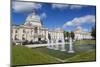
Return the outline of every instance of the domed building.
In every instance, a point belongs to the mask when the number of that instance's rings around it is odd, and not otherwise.
[[[34,10],[33,13],[29,14],[26,19],[25,23],[22,25],[14,26],[13,24],[12,29],[12,41],[19,44],[20,43],[22,43],[26,41],[29,42],[33,42],[33,43],[42,41],[55,43],[56,42],[64,42],[64,37],[63,30],[61,29],[57,29],[49,30],[49,29],[44,27],[43,22],[42,24],[41,19],[39,15],[38,16]]]

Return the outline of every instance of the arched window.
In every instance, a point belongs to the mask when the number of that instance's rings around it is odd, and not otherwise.
[[[18,40],[17,35],[15,35],[15,40]]]

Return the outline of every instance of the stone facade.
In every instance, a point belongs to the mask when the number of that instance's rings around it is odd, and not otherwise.
[[[33,42],[37,41],[44,40],[48,42],[48,41],[51,42],[55,43],[56,42],[63,42],[64,41],[64,37],[63,30],[59,28],[58,28],[51,30],[47,28],[44,27],[42,21],[41,23],[41,18],[37,15],[35,11],[29,15],[28,16],[26,19],[25,23],[22,25],[17,25],[19,26],[13,25],[12,28],[12,41],[17,43],[18,42],[23,42],[27,40],[28,42],[32,41]]]
[[[83,29],[81,28],[77,28],[74,32],[75,36],[75,40],[79,40],[88,39],[92,39],[92,37],[90,32],[83,31]]]

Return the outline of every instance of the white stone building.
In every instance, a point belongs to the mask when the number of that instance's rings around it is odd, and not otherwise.
[[[75,40],[79,40],[88,39],[92,39],[91,33],[83,30],[83,29],[79,27],[80,28],[77,28],[74,32],[75,36]]]
[[[54,42],[52,43],[57,42],[64,42],[64,37],[63,30],[58,28],[52,30],[48,30],[50,29],[44,27],[42,21],[41,23],[41,18],[37,15],[35,11],[31,14],[27,16],[29,17],[27,17],[25,23],[22,25],[17,25],[19,26],[13,25],[12,28],[12,41],[16,43],[23,42],[27,40],[28,42],[32,41],[33,42],[44,40],[48,42],[49,41],[50,42]]]

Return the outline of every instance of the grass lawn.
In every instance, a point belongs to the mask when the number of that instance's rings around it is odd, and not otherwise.
[[[58,63],[60,62],[51,56],[47,54],[44,54],[34,49],[26,48],[28,47],[18,46],[12,46],[12,65],[21,65],[34,64],[38,64],[51,63]]]
[[[65,61],[66,62],[81,62],[85,61],[83,62],[90,61],[95,61],[96,59],[96,54],[95,49],[91,50],[86,52],[87,51],[84,52],[83,50],[81,53],[81,51],[74,53],[70,54],[66,52],[68,51],[65,52],[57,51],[50,49],[45,48],[41,47],[43,48],[33,48],[40,51],[41,51],[41,53],[49,54],[50,55],[61,59]]]
[[[87,61],[93,61],[97,60],[94,58],[96,58],[95,47],[97,45],[93,44],[95,43],[94,39],[93,41],[87,40],[81,40],[81,43],[85,45],[81,45],[77,44],[80,42],[78,40],[74,46],[75,48],[75,53],[68,53],[68,49],[69,45],[67,43],[65,47],[66,51],[62,52],[63,51],[57,50],[49,49],[45,47],[32,48],[28,48],[23,46],[12,46],[12,64],[15,65],[20,65],[35,64],[44,64],[48,63],[46,64],[51,63],[58,63],[62,62],[57,59],[65,60],[63,61],[68,62],[72,62]]]
[[[59,50],[55,50],[46,48],[45,47],[33,48],[34,49],[41,52],[42,53],[50,55],[54,57],[56,57],[63,60],[74,57],[75,56],[79,55],[83,53],[89,52],[95,50],[95,45],[85,45],[81,46],[79,45],[75,45],[75,53],[68,53],[68,44],[66,44],[66,49],[65,47],[66,51],[63,52]],[[90,59],[87,60],[90,61],[92,59],[88,60]],[[85,56],[84,55],[84,57],[85,57]],[[94,56],[94,58],[95,58],[95,57]]]
[[[44,47],[40,47],[38,48],[32,48],[34,49],[41,52],[42,53],[50,55],[54,57],[56,57],[63,60],[67,58],[69,58],[74,56],[78,53],[74,53],[70,54],[66,51],[63,51],[50,49]]]
[[[79,41],[75,41],[75,45],[79,45],[86,44],[96,44],[96,40],[77,40]]]
[[[66,62],[76,62],[89,61],[95,61],[96,59],[96,54],[95,50],[92,51],[84,53],[81,53],[71,58],[67,59],[66,58]]]

